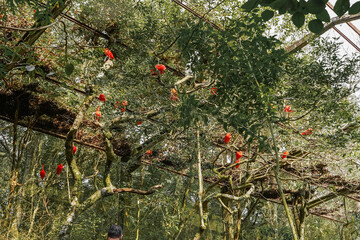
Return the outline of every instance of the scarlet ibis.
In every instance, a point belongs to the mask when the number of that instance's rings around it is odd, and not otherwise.
[[[229,143],[231,139],[231,133],[227,133],[225,136],[225,139],[224,140],[225,144]]]
[[[105,48],[105,55],[109,57],[111,59],[115,59],[113,55],[113,54],[109,49]]]
[[[57,166],[57,174],[59,175],[63,169],[63,164],[61,164]]]
[[[42,170],[40,172],[41,179],[43,180],[45,176],[44,164],[42,164]]]
[[[165,65],[162,64],[158,64],[154,67],[158,70],[159,70],[160,74],[163,74],[166,69]]]

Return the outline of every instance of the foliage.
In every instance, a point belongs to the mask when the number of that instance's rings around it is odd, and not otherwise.
[[[257,7],[258,5],[266,7],[270,7],[274,10],[278,11],[280,15],[287,12],[292,15],[292,21],[296,27],[300,27],[304,24],[305,16],[310,14],[316,16],[316,19],[309,22],[308,26],[310,31],[318,34],[322,31],[323,27],[323,22],[330,22],[330,18],[328,13],[325,8],[328,1],[324,0],[311,0],[307,1],[299,0],[301,1],[293,0],[248,0],[244,3],[243,8],[248,11],[249,11]],[[356,14],[360,12],[360,3],[359,1],[350,6],[350,0],[337,0],[334,6],[334,11],[339,17],[343,16],[347,12],[350,14]],[[269,10],[265,10],[263,17],[265,21],[269,20],[275,13]]]
[[[35,1],[8,1],[2,21],[16,28],[35,28],[54,23],[38,36],[34,44],[28,44],[25,37],[33,33],[6,28],[0,32],[0,98],[13,107],[9,113],[0,109],[2,119],[13,123],[0,121],[0,156],[4,159],[1,163],[0,193],[1,237],[16,239],[57,239],[68,223],[71,227],[67,239],[104,239],[109,224],[118,223],[124,227],[124,239],[192,239],[197,233],[204,239],[291,239],[293,235],[280,200],[279,187],[274,178],[275,161],[285,150],[290,152],[289,156],[280,160],[280,177],[287,201],[294,213],[324,195],[337,191],[340,197],[306,210],[305,227],[305,238],[329,239],[358,236],[358,207],[341,190],[358,191],[358,170],[359,108],[356,99],[360,58],[356,55],[343,57],[339,54],[340,44],[335,40],[315,39],[306,51],[289,55],[283,45],[301,34],[288,23],[292,21],[297,28],[307,23],[313,32],[320,32],[323,24],[330,20],[325,9],[326,1],[273,1],[249,0],[244,4],[232,1],[188,1],[190,7],[201,13],[201,20],[171,1],[109,1],[97,0],[92,2],[74,1],[63,10],[77,21],[71,21],[49,14],[54,4],[63,4],[67,1],[50,1],[44,6]],[[69,144],[69,135],[61,133],[71,128],[83,112],[85,117],[74,137],[78,150],[75,155],[68,155],[63,143]],[[145,196],[121,192],[114,195],[113,188],[147,190],[160,183],[163,188]],[[335,7],[338,15],[358,13],[357,3],[351,6],[345,1],[338,0]],[[280,22],[272,8],[281,14],[290,13],[281,20],[281,37],[273,36],[268,30]],[[319,213],[332,213],[340,210],[338,222],[331,223]],[[202,198],[204,217],[199,214],[199,190],[202,183],[205,189]],[[239,169],[234,167],[236,151],[243,151]],[[15,103],[29,94],[35,97],[19,107]],[[156,64],[166,64],[164,75],[154,69]],[[43,182],[39,176],[41,164],[45,165],[46,176]],[[104,48],[110,49],[116,60],[105,58]],[[60,175],[56,175],[56,166],[63,163],[65,168]],[[100,107],[101,121],[94,120],[94,112]],[[232,133],[231,142],[224,144],[225,133]],[[220,31],[208,23],[206,19],[222,26]],[[200,229],[201,216],[205,219],[206,229]],[[173,88],[178,92],[178,100],[171,98]],[[98,100],[99,93],[106,96],[105,103]],[[300,134],[310,128],[314,132],[309,135]],[[198,181],[199,171],[204,176],[204,182]],[[285,106],[291,106],[292,112],[284,112]],[[195,167],[200,157],[201,169]],[[92,98],[88,107],[83,101]],[[77,176],[74,165],[80,170]],[[47,125],[35,125],[44,121]],[[179,81],[190,75],[184,82]]]

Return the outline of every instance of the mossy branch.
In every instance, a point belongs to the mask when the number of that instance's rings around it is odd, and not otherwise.
[[[80,182],[79,185],[81,182],[81,173],[74,158],[72,151],[73,151],[73,141],[76,133],[79,128],[81,123],[83,120],[85,111],[89,108],[90,104],[93,99],[93,96],[88,96],[86,97],[85,97],[84,101],[80,109],[78,114],[75,119],[73,124],[67,135],[65,143],[66,155],[66,160],[68,164],[74,178],[76,182]]]

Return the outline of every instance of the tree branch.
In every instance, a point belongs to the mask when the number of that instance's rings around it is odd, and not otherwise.
[[[21,39],[16,45],[19,46],[20,44],[24,44],[26,46],[19,47],[16,51],[16,53],[9,64],[5,65],[5,71],[8,72],[14,68],[19,60],[20,60],[22,56],[27,50],[27,46],[30,45],[30,46],[44,33],[47,28],[43,28],[41,27],[42,21],[42,19],[37,19],[37,20],[33,26],[33,28],[38,29],[34,31],[29,31],[25,33]],[[66,0],[62,1],[58,1],[54,3],[49,11],[49,15],[54,19],[56,19],[69,4],[70,4],[71,0]],[[49,27],[51,24],[47,26]]]
[[[52,23],[51,24],[39,27],[26,29],[26,28],[9,27],[7,26],[0,26],[0,29],[6,29],[20,31],[25,31],[27,32],[40,30],[48,28],[56,24],[57,23],[59,22],[57,21],[56,21]]]
[[[156,185],[150,188],[150,189],[146,191],[130,188],[122,188],[114,189],[113,192],[116,193],[132,193],[142,195],[148,195],[152,194],[158,189],[162,188],[164,186],[160,185]]]

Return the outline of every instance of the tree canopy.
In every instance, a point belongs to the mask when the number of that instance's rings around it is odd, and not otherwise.
[[[337,24],[357,19],[360,5],[338,0],[333,8],[340,18],[330,20],[325,9],[326,1],[227,1],[192,0],[126,1],[83,1],[53,0],[46,2],[13,0],[3,2],[0,8],[0,135],[1,172],[0,191],[1,237],[5,239],[104,239],[109,225],[116,223],[124,227],[124,239],[310,239],[354,239],[359,236],[359,166],[358,157],[359,121],[358,88],[360,59],[358,55],[342,55],[338,40],[321,38],[321,34]],[[311,32],[303,39],[304,28],[297,29],[307,23]],[[280,26],[280,21],[296,25],[282,24],[276,36],[273,29]],[[296,36],[299,41],[290,43],[287,36]]]

